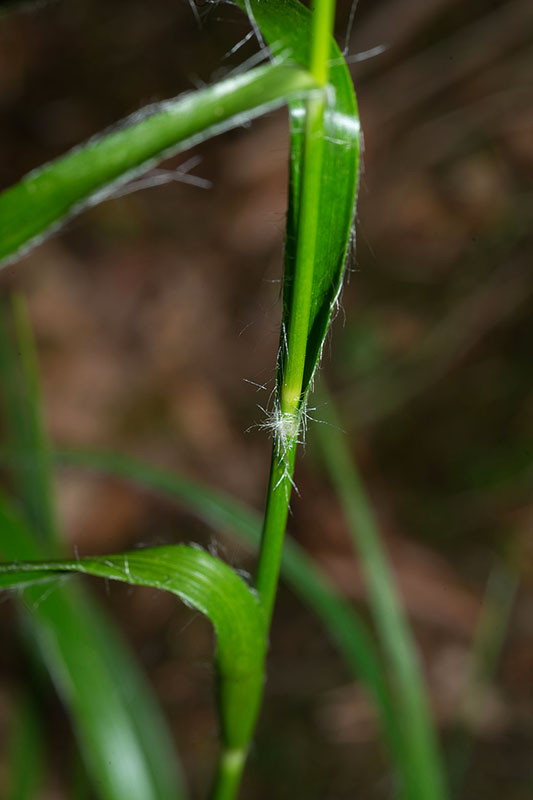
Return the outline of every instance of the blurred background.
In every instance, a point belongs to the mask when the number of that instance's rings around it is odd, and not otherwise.
[[[350,32],[350,3],[338,4],[337,41],[347,47],[359,103],[365,145],[357,217],[357,244],[323,366],[378,517],[421,652],[433,706],[450,760],[464,730],[472,737],[459,798],[520,800],[533,797],[533,508],[531,501],[533,422],[530,315],[533,190],[533,6],[529,0],[360,0]],[[288,131],[286,113],[282,110],[165,163],[170,183],[112,199],[80,215],[23,260],[0,274],[0,290],[20,289],[26,294],[37,341],[49,433],[57,445],[105,446],[146,458],[229,492],[261,511],[269,467],[269,434],[259,430],[274,382],[286,200]],[[255,54],[254,39],[227,55],[250,30],[245,15],[224,2],[190,7],[185,0],[57,0],[24,7],[0,20],[0,188],[145,105],[216,80]],[[273,628],[267,696],[244,786],[243,799],[376,800],[388,796],[387,765],[370,702],[350,676],[317,621],[282,587]],[[216,747],[216,724],[212,700],[211,634],[208,624],[161,592],[93,584],[135,649],[172,727],[195,798],[205,796]],[[82,554],[110,552],[140,545],[198,541],[240,568],[253,572],[253,560],[229,538],[221,539],[178,506],[111,481],[70,469],[59,472],[56,487],[62,527],[70,548]],[[343,517],[325,474],[311,428],[304,456],[298,461],[290,530],[366,617],[365,589],[351,551]],[[0,605],[0,741],[5,741],[23,657],[16,644],[12,603]],[[47,708],[51,766],[42,800],[65,798],[65,754],[72,750],[68,721],[57,700]],[[490,678],[472,704],[471,655],[481,608],[490,604],[496,655]]]

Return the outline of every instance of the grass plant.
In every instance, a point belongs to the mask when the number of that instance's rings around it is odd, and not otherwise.
[[[296,0],[238,0],[271,62],[183,97],[143,110],[117,128],[34,171],[0,196],[0,261],[11,264],[71,216],[100,201],[163,158],[284,104],[288,107],[291,127],[290,172],[282,317],[274,403],[265,426],[273,435],[272,462],[263,521],[230,499],[197,484],[116,455],[63,453],[54,458],[44,432],[35,355],[23,303],[16,299],[12,313],[3,308],[0,331],[3,414],[9,422],[5,451],[13,493],[0,496],[0,588],[18,587],[33,642],[71,714],[86,769],[102,800],[178,800],[187,796],[166,732],[149,692],[111,624],[81,587],[63,581],[72,572],[167,590],[208,617],[216,633],[217,691],[221,746],[212,792],[213,800],[236,799],[262,699],[266,653],[280,570],[306,603],[319,615],[354,674],[366,684],[377,710],[397,778],[390,792],[406,800],[444,800],[446,792],[439,752],[413,647],[367,502],[337,437],[324,452],[340,497],[354,526],[370,585],[370,600],[383,653],[355,612],[293,541],[284,544],[297,448],[305,433],[307,402],[340,291],[353,224],[359,161],[359,124],[354,91],[346,65],[333,37],[334,0],[315,0],[311,13]],[[64,558],[50,487],[54,460],[102,470],[176,497],[209,522],[259,546],[255,583],[251,585],[221,560],[192,546],[177,545],[81,559]]]

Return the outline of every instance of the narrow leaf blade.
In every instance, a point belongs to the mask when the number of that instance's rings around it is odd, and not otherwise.
[[[378,635],[389,665],[395,691],[397,707],[404,722],[405,760],[404,765],[406,786],[413,800],[445,800],[448,796],[444,767],[415,642],[396,587],[396,582],[382,542],[379,528],[342,430],[342,423],[328,394],[322,387],[321,392],[324,419],[330,424],[316,426],[315,431],[320,444],[324,463],[343,508],[355,550],[359,557],[368,588],[369,602]]]
[[[110,196],[116,188],[154,165],[159,161],[219,133],[241,124],[285,103],[288,98],[298,96],[314,85],[307,71],[288,65],[278,64],[260,68],[231,77],[212,86],[148,108],[133,115],[117,129],[76,148],[57,160],[35,170],[14,186],[0,194],[0,267],[40,242],[40,237],[69,216]]]
[[[75,640],[74,629],[80,631],[81,618],[72,594],[66,611],[59,597],[59,609],[63,629],[68,626],[72,635],[60,641],[56,636],[57,624],[51,630],[47,628],[48,612],[56,606],[58,579],[68,573],[80,573],[169,591],[210,618],[217,635],[218,686],[224,742],[227,749],[238,749],[247,746],[258,711],[263,681],[263,663],[266,646],[264,618],[257,596],[229,566],[200,549],[184,545],[166,547],[148,548],[123,554],[70,560],[9,562],[0,564],[0,588],[24,587],[24,599],[39,621],[38,633],[44,650],[53,653],[54,649]],[[109,697],[105,711],[106,724],[100,732],[102,748],[109,758],[111,753],[123,761],[127,752],[132,752],[131,742],[120,743],[127,731],[120,723],[120,710],[112,700],[113,686],[107,681],[104,696]],[[84,678],[94,688],[94,680],[102,681],[101,656],[90,639],[84,641],[83,634],[78,634],[77,650],[67,647],[72,662],[63,657],[71,681],[80,673],[71,671],[70,664],[84,662],[86,671]],[[130,765],[128,776],[130,797],[148,797],[150,787],[143,782],[141,765]],[[4,503],[0,510],[0,525],[24,537],[24,529]],[[80,703],[77,719],[83,725],[91,715],[85,701],[92,693],[78,692],[70,698],[70,704]],[[48,588],[33,585],[54,579]]]

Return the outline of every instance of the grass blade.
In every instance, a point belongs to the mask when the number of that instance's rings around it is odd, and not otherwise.
[[[2,377],[0,389],[0,410],[7,423],[2,430],[5,450],[14,456],[23,453],[25,458],[14,457],[9,465],[9,479],[13,493],[28,519],[35,534],[50,556],[59,551],[59,545],[52,496],[52,482],[49,464],[49,445],[42,419],[42,404],[35,349],[26,307],[20,296],[14,295],[10,303],[5,297],[0,299],[0,373]]]
[[[173,747],[156,703],[127,649],[103,613],[81,587],[57,586],[49,597],[40,596],[31,607],[28,619],[49,671],[70,711],[81,749],[93,782],[105,800],[122,800],[130,791],[139,792],[138,800],[166,800],[170,797],[185,797]],[[0,402],[5,411],[10,449],[7,464],[26,519],[4,514],[4,524],[0,524],[0,552],[7,559],[36,559],[57,554],[57,548],[51,537],[54,532],[50,469],[47,441],[42,424],[39,400],[40,392],[30,328],[21,300],[14,303],[16,337],[9,325],[6,303],[0,316],[0,357],[3,370],[0,386]],[[116,749],[120,747],[120,760],[109,759],[106,752],[108,717],[112,708],[115,714]],[[131,778],[123,772],[121,760],[135,765]],[[88,678],[85,655],[93,664],[93,671]],[[15,353],[20,353],[22,367],[17,367]]]
[[[323,418],[329,425],[318,425],[315,429],[326,468],[343,507],[355,549],[360,557],[368,588],[370,605],[378,634],[389,664],[395,689],[398,709],[402,719],[405,744],[408,796],[414,800],[444,800],[447,796],[443,765],[414,642],[396,588],[395,581],[384,550],[376,521],[347,445],[345,436],[331,400],[322,389]]]
[[[288,98],[299,96],[315,84],[308,72],[289,65],[275,64],[232,77],[212,86],[148,108],[138,112],[124,122],[119,128],[74,149],[64,156],[30,173],[19,183],[0,194],[0,266],[13,260],[40,241],[44,233],[54,228],[64,219],[110,196],[116,188],[167,157],[226,130],[239,125],[285,103]]]
[[[24,600],[39,618],[39,636],[43,638],[45,621],[38,611],[55,596],[52,592],[57,588],[57,578],[69,573],[81,573],[141,586],[149,586],[171,592],[209,618],[217,634],[216,662],[218,683],[217,689],[225,757],[233,766],[233,772],[240,776],[259,707],[264,679],[265,629],[263,613],[257,596],[237,574],[223,562],[200,549],[184,545],[177,545],[132,551],[124,554],[68,560],[12,562],[0,564],[0,588],[24,587]],[[150,787],[140,785],[143,777],[142,766],[129,761],[124,767],[125,750],[118,737],[117,709],[112,707],[113,687],[107,685],[106,731],[100,730],[102,747],[108,759],[119,758],[130,785],[127,797],[147,798]],[[78,659],[83,658],[86,672],[85,681],[93,682],[101,656],[95,655],[92,641],[89,648],[76,654]],[[25,536],[25,531],[5,503],[0,510],[0,525],[15,535]],[[80,627],[80,619],[75,609],[69,608],[62,621]],[[84,720],[89,710],[85,708],[78,718]],[[45,588],[34,585],[44,581]],[[51,642],[47,641],[44,646],[50,648]]]
[[[355,678],[364,683],[376,709],[381,725],[383,738],[388,748],[397,771],[401,772],[403,761],[403,734],[399,725],[387,678],[373,638],[350,604],[341,597],[326,577],[295,541],[285,540],[282,564],[282,575],[291,588],[322,622]],[[88,469],[117,478],[180,503],[192,513],[219,531],[225,531],[253,550],[258,549],[261,533],[261,519],[258,514],[227,495],[177,474],[116,453],[66,450],[54,454],[59,465]]]
[[[473,640],[470,666],[459,716],[449,752],[449,762],[454,796],[460,797],[465,794],[464,785],[469,765],[475,746],[474,735],[496,673],[509,628],[509,624],[520,583],[520,578],[516,568],[499,561],[492,568],[487,581],[484,597]]]
[[[126,797],[136,800],[165,800],[169,797],[184,797],[174,765],[174,757],[153,700],[142,691],[142,680],[124,647],[96,607],[78,586],[56,583],[42,587],[28,587],[23,596],[33,634],[58,691],[69,709],[83,755],[93,782],[98,788],[99,795],[106,800],[122,800]],[[7,559],[37,559],[43,557],[24,521],[5,500],[0,498],[0,553]],[[113,635],[113,650],[104,649]]]

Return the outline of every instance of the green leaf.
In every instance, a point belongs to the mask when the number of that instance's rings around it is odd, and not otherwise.
[[[60,695],[70,711],[80,746],[93,782],[98,788],[99,795],[106,800],[165,800],[169,797],[185,797],[184,791],[179,784],[174,755],[154,701],[143,684],[143,679],[122,642],[102,613],[81,588],[73,584],[68,586],[56,581],[43,587],[27,587],[21,597],[28,612],[28,620],[36,642]],[[27,525],[6,500],[0,497],[0,551],[6,559],[37,559],[43,557]]]
[[[374,704],[381,723],[383,737],[400,774],[403,766],[403,735],[398,721],[385,670],[374,641],[366,626],[349,603],[342,598],[325,575],[297,543],[289,539],[285,541],[281,574],[292,589],[323,623],[329,635],[338,648],[355,679],[364,683]],[[116,453],[64,450],[54,454],[59,465],[85,468],[124,480],[141,488],[180,502],[191,512],[219,531],[225,531],[255,551],[259,543],[261,534],[261,520],[258,514],[227,495],[177,474]]]
[[[263,665],[266,646],[263,614],[255,592],[225,563],[198,548],[184,545],[148,548],[122,554],[70,560],[0,563],[0,588],[24,587],[25,602],[34,609],[42,625],[39,611],[48,590],[33,585],[72,572],[96,576],[139,586],[147,586],[171,592],[209,618],[217,634],[216,656],[219,700],[223,741],[227,750],[239,750],[247,745],[256,720],[263,682]],[[109,758],[123,753],[116,738],[117,721],[115,711],[109,708],[106,715],[108,723],[105,738],[105,749]],[[92,680],[97,659],[87,651],[83,655],[88,680]],[[0,508],[0,523],[13,527],[15,519]],[[135,796],[143,796],[138,785],[139,775],[130,776],[131,792],[136,785]],[[83,620],[73,610],[70,621],[79,628],[83,626]],[[108,694],[113,695],[113,688],[108,685]],[[55,581],[51,586],[53,591],[58,585]]]
[[[160,712],[143,676],[120,638],[97,604],[78,586],[55,586],[53,593],[36,596],[29,608],[28,623],[58,690],[68,707],[91,778],[104,800],[122,800],[126,796],[143,800],[162,800],[185,797],[174,750]],[[51,490],[50,462],[47,441],[41,420],[40,392],[33,343],[25,310],[20,299],[14,303],[14,331],[8,323],[8,306],[2,302],[0,310],[0,360],[2,371],[0,386],[0,403],[5,414],[7,439],[10,448],[6,466],[22,509],[17,514],[0,495],[0,552],[7,559],[37,559],[57,554]],[[107,750],[111,712],[115,720],[111,727],[115,736],[112,752],[117,752],[121,758],[109,759]],[[123,769],[122,762],[135,764],[130,774]],[[94,668],[88,676],[86,667],[87,658]]]
[[[38,375],[37,359],[27,310],[21,297],[13,294],[10,302],[6,297],[0,298],[0,412],[7,423],[3,427],[3,445],[11,457],[9,465],[9,480],[13,493],[28,519],[35,536],[44,545],[48,556],[58,553],[59,545],[52,495],[52,480],[50,472],[49,444],[42,418],[42,401]]]
[[[0,266],[9,262],[39,242],[43,234],[57,226],[62,220],[112,195],[115,189],[155,165],[158,161],[280,106],[289,98],[299,96],[315,84],[308,72],[289,65],[278,64],[259,68],[227,79],[207,88],[147,108],[135,113],[116,129],[73,150],[64,156],[30,173],[19,183],[0,194]]]

